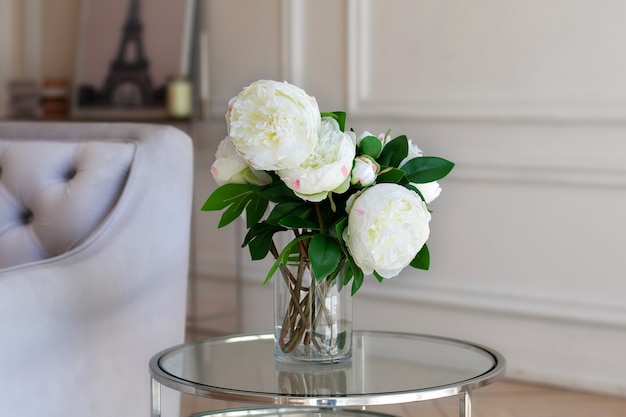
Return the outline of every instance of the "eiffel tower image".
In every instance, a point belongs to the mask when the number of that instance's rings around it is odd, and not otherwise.
[[[155,103],[154,91],[149,72],[150,64],[144,53],[142,36],[143,26],[140,20],[140,0],[129,0],[128,13],[115,59],[111,63],[109,71],[100,94],[100,100],[101,104],[117,107],[128,108],[152,106],[160,103]]]

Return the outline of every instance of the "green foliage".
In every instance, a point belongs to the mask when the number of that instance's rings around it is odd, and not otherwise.
[[[311,265],[315,274],[316,280],[320,281],[328,276],[336,270],[339,265],[341,258],[341,248],[336,239],[324,234],[314,234],[310,241],[308,249],[308,254]]]
[[[407,157],[409,148],[408,144],[408,140],[406,136],[402,135],[388,142],[384,147],[377,161],[381,166],[390,167],[398,167],[401,162]]]
[[[413,267],[419,269],[428,270],[430,265],[430,256],[428,248],[426,244],[424,244],[421,250],[417,254],[410,264]]]
[[[268,207],[269,201],[257,194],[255,194],[250,198],[246,208],[246,225],[248,229],[252,227],[259,222],[260,222]]]
[[[402,184],[406,182],[406,174],[403,170],[391,167],[390,167],[380,172],[377,178],[377,183],[395,183]]]
[[[273,173],[271,173],[272,178],[272,182],[270,185],[262,186],[257,186],[256,192],[264,198],[270,201],[277,203],[296,202],[303,203],[303,200],[296,196],[291,189],[288,188],[280,179],[280,178]]]
[[[305,217],[308,213],[312,211],[312,207],[301,200],[296,202],[288,202],[280,204],[277,204],[268,216],[267,221],[268,223],[277,224],[279,223],[281,219],[291,216],[301,218]]]
[[[227,207],[222,216],[218,226],[220,228],[229,224],[239,217],[248,204],[255,199],[255,194],[254,190],[255,186],[247,184],[225,184],[217,189],[215,192],[210,195],[201,209],[205,211],[221,210]],[[258,201],[256,205],[258,206]]]
[[[364,275],[363,271],[359,268],[351,257],[348,257],[349,265],[353,275],[353,278],[351,292],[352,295],[356,294],[362,285],[364,280]]]
[[[358,145],[359,150],[361,155],[367,155],[373,158],[378,158],[383,150],[383,146],[381,141],[377,137],[373,136],[368,136],[363,138],[362,138]]]
[[[410,182],[417,183],[427,183],[438,180],[446,176],[451,171],[454,166],[453,163],[442,158],[436,157],[423,156],[414,158],[408,161],[400,167],[405,173]]]
[[[270,251],[273,244],[273,238],[276,233],[288,230],[283,227],[270,224],[266,222],[262,222],[251,227],[245,237],[243,242],[242,247],[248,246],[252,261],[253,260],[257,260],[264,259]]]

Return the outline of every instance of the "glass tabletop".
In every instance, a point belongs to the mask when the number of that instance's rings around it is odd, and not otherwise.
[[[459,394],[489,384],[504,375],[505,359],[497,352],[478,345],[452,339],[404,333],[364,331],[355,331],[353,335],[353,354],[351,359],[341,364],[327,365],[292,365],[274,360],[273,334],[237,335],[188,343],[168,349],[154,356],[150,363],[151,374],[154,380],[166,386],[191,394],[235,401],[247,401],[264,404],[328,406],[362,406],[427,400]]]

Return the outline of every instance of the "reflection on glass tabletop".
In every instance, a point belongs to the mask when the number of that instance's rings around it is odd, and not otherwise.
[[[502,377],[505,369],[505,359],[497,352],[482,346],[458,340],[416,334],[368,331],[354,331],[352,358],[344,363],[331,365],[293,365],[276,361],[274,355],[273,334],[236,335],[193,342],[174,347],[155,355],[150,365],[153,378],[162,384],[186,393],[228,400],[250,401],[263,404],[308,405],[374,405],[426,400],[454,395],[484,386]]]

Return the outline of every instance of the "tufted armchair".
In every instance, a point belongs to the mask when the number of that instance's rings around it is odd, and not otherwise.
[[[173,127],[122,123],[10,123],[0,123],[0,416],[32,417],[113,416],[119,417],[148,416],[150,407],[150,381],[148,363],[152,355],[169,346],[183,342],[184,335],[192,191],[192,145],[188,135]],[[177,402],[170,401],[171,411],[176,412]]]

